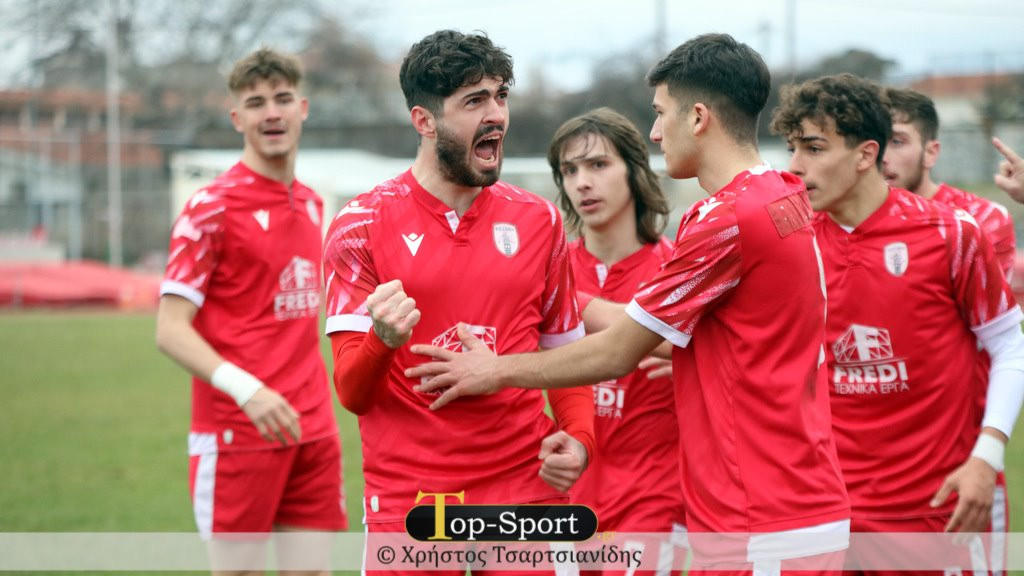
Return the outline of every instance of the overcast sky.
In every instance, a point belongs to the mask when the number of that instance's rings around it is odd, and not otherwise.
[[[503,2],[467,2],[463,0],[374,0],[368,3],[333,1],[339,16],[355,16],[345,19],[374,40],[385,55],[399,59],[413,42],[438,29],[483,30],[514,57],[519,85],[528,84],[531,76],[541,69],[545,77],[568,88],[584,88],[594,59],[626,50],[652,50],[661,19],[667,49],[703,32],[727,32],[760,51],[772,68],[786,66],[794,52],[799,66],[812,64],[824,56],[857,47],[897,61],[899,75],[968,70],[1024,70],[1024,3],[1020,0],[507,0]],[[790,7],[795,15],[794,51],[790,51],[788,40]]]

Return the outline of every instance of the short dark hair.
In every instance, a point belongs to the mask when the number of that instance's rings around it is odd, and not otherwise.
[[[508,85],[514,82],[512,58],[502,48],[495,46],[484,33],[465,34],[452,30],[441,30],[427,36],[413,45],[401,64],[400,73],[400,83],[409,109],[419,105],[436,114],[440,114],[443,108],[443,100],[464,86],[478,82],[485,77],[499,77]]]
[[[251,87],[259,80],[281,79],[298,89],[302,78],[302,66],[296,57],[279,52],[267,47],[262,47],[236,62],[229,76],[228,83],[229,90],[234,94]]]
[[[843,136],[848,147],[852,148],[865,141],[876,141],[879,147],[876,165],[881,168],[887,142],[892,138],[892,123],[891,116],[883,98],[880,86],[872,81],[846,73],[810,80],[798,85],[783,86],[780,97],[780,106],[773,112],[772,131],[783,136],[802,133],[801,123],[805,118],[824,128],[830,118],[834,124],[836,133]]]
[[[648,150],[643,136],[630,120],[610,108],[602,107],[567,120],[557,130],[552,139],[547,156],[558,191],[558,200],[566,215],[566,226],[578,234],[582,227],[582,220],[574,208],[564,188],[561,166],[562,154],[567,144],[575,138],[591,135],[604,137],[616,150],[625,162],[628,169],[628,183],[634,202],[638,236],[644,244],[657,242],[667,223],[667,216],[670,211],[668,201],[661,188],[659,178],[650,167]]]
[[[689,40],[676,48],[651,69],[647,77],[649,85],[653,88],[665,83],[670,94],[686,107],[701,101],[714,111],[721,120],[724,128],[738,142],[757,145],[757,120],[767,101],[771,86],[770,73],[764,61],[756,51],[726,34],[704,34]]]
[[[890,87],[885,90],[885,96],[893,122],[908,123],[914,125],[925,142],[937,139],[939,128],[939,118],[933,101],[928,96],[913,90]]]

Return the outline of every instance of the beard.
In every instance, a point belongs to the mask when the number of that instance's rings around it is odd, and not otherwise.
[[[923,180],[925,170],[924,163],[924,152],[923,150],[917,164],[914,168],[913,172],[907,174],[902,183],[903,188],[916,194]]]
[[[484,187],[492,185],[499,179],[502,158],[500,148],[495,151],[500,160],[496,169],[476,172],[470,164],[470,152],[466,145],[459,141],[456,135],[448,131],[444,124],[438,123],[437,131],[436,151],[441,172],[445,179],[460,186],[471,187]],[[484,128],[478,131],[474,138],[475,141],[495,128],[488,129]]]

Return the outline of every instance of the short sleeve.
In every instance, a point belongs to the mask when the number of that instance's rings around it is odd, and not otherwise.
[[[552,228],[552,248],[548,263],[545,288],[543,294],[542,321],[540,328],[540,347],[545,348],[557,347],[582,338],[585,334],[576,300],[575,285],[567,241],[559,212],[551,203],[545,203],[550,213]]]
[[[192,197],[174,223],[171,234],[167,266],[160,290],[161,295],[171,294],[186,298],[198,307],[203,307],[210,282],[220,258],[226,215],[226,208],[220,196],[202,189]]]
[[[692,207],[686,215],[670,260],[665,263],[660,273],[638,292],[625,310],[633,319],[677,346],[686,347],[699,320],[711,309],[722,301],[739,284],[741,275],[741,257],[739,227],[733,203],[712,197]]]
[[[962,209],[955,209],[948,238],[954,296],[961,314],[973,330],[1005,328],[1022,320],[1020,311],[991,244],[972,216]]]
[[[359,198],[348,203],[332,221],[325,240],[323,262],[326,287],[326,330],[328,334],[340,331],[368,332],[373,325],[365,305],[366,299],[375,289],[379,282],[373,260],[370,233],[376,212],[374,208],[363,205]]]

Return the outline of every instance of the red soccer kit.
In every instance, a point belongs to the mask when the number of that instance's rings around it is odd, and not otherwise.
[[[587,469],[571,490],[572,502],[588,505],[597,513],[600,531],[663,533],[672,531],[673,523],[685,525],[679,461],[679,434],[671,379],[666,377],[650,381],[644,371],[638,370],[618,379],[599,383],[594,386],[596,453]],[[672,254],[672,244],[663,237],[657,244],[645,244],[636,252],[609,267],[599,260],[586,249],[583,239],[578,239],[569,246],[574,274],[578,290],[615,302],[626,302],[649,280],[653,278]]]
[[[337,435],[329,382],[321,354],[318,322],[321,288],[319,271],[322,201],[313,191],[295,180],[291,188],[256,173],[239,162],[190,199],[172,229],[168,264],[160,293],[184,297],[200,308],[193,323],[199,333],[222,357],[249,372],[282,395],[300,415],[303,443]],[[191,452],[273,449],[279,444],[265,441],[233,399],[199,378],[193,378]]]
[[[823,355],[825,301],[822,275],[811,226],[811,210],[802,181],[793,175],[760,167],[744,172],[711,197],[692,206],[683,217],[671,261],[627,306],[628,315],[676,345],[673,352],[673,373],[684,468],[682,473],[689,531],[754,533],[792,530],[843,522],[849,518],[849,504],[838,466],[830,424]],[[831,551],[793,546],[783,551],[784,558]]]
[[[826,214],[816,215],[815,227],[825,263],[828,294],[827,350],[833,421],[837,446],[855,518],[890,519],[950,515],[955,505],[955,498],[936,510],[928,503],[947,475],[967,460],[978,432],[971,411],[962,408],[972,404],[977,389],[972,385],[978,341],[972,329],[998,333],[1023,321],[991,247],[972,217],[961,209],[956,211],[899,189],[891,189],[887,201],[850,233],[841,228]]]
[[[523,353],[556,346],[581,338],[585,334],[576,308],[575,291],[560,214],[551,203],[503,182],[484,188],[462,218],[420,186],[409,171],[348,203],[332,221],[325,248],[324,265],[327,282],[327,332],[347,331],[368,332],[372,324],[364,302],[377,285],[399,278],[406,293],[415,300],[422,315],[408,344],[398,349],[385,383],[389,391],[359,419],[362,441],[367,521],[373,523],[402,521],[419,493],[465,493],[465,503],[529,503],[563,496],[538,478],[540,440],[556,431],[555,423],[545,415],[542,391],[509,388],[493,395],[460,399],[438,412],[427,409],[437,395],[413,392],[417,382],[404,377],[404,369],[424,362],[424,357],[411,354],[409,346],[420,343],[460,350],[456,327],[462,321],[497,354]]]

